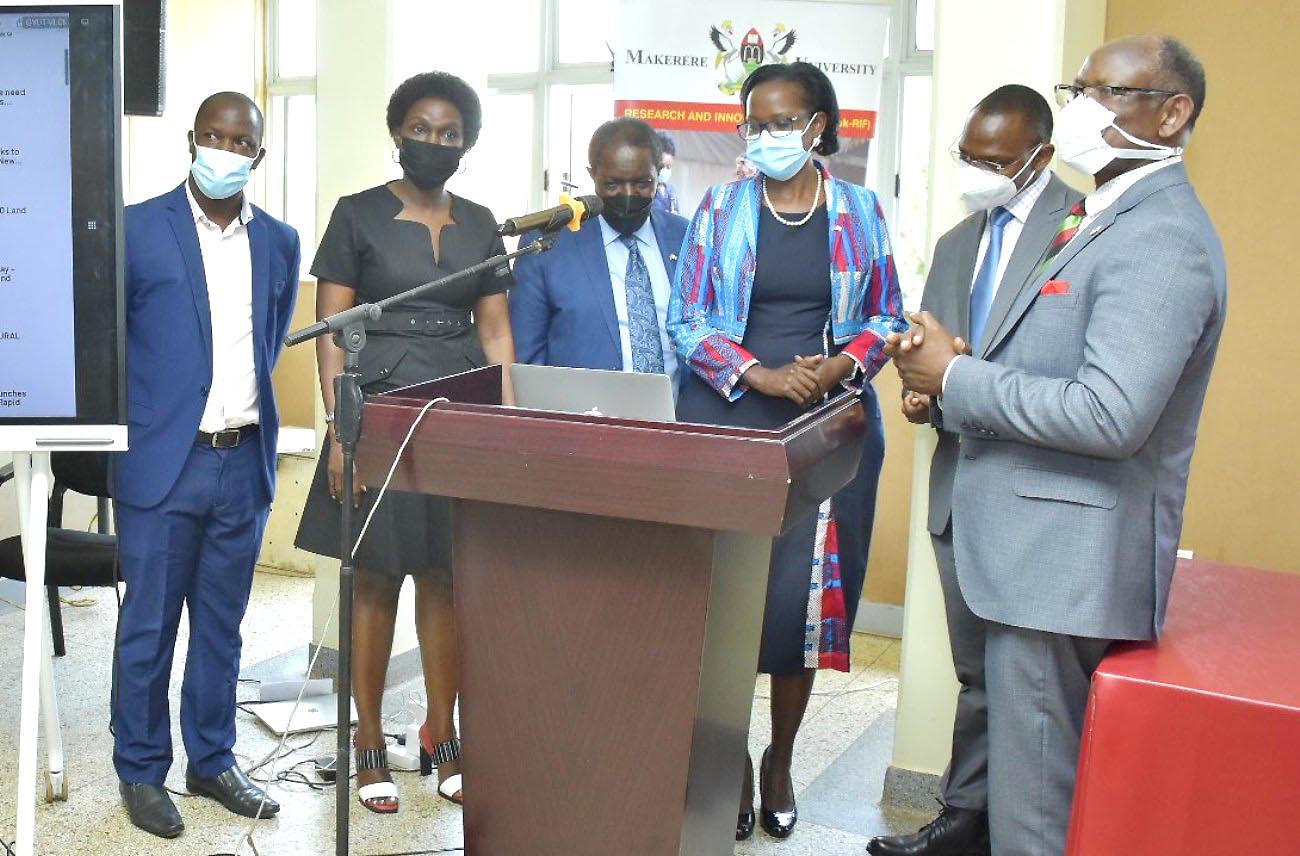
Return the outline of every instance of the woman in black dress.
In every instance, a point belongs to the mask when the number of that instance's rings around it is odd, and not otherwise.
[[[431,72],[409,78],[394,91],[387,108],[387,123],[404,177],[338,200],[310,273],[318,278],[317,315],[319,319],[366,301],[377,301],[505,252],[490,210],[448,192],[444,186],[480,133],[482,113],[478,97],[464,81],[447,73]],[[387,767],[381,707],[400,589],[406,575],[414,575],[416,622],[428,702],[427,718],[420,731],[423,775],[437,767],[440,795],[460,803],[459,745],[452,717],[459,684],[452,594],[449,505],[445,498],[390,492],[381,504],[356,555],[353,647],[358,795],[363,805],[379,813],[396,813],[400,802]],[[386,312],[369,330],[368,342],[361,355],[361,384],[366,393],[382,392],[491,364],[510,365],[515,359],[506,298],[511,275],[504,266],[495,273],[483,273]],[[342,455],[333,439],[334,377],[343,369],[343,351],[324,336],[316,341],[321,387],[329,428],[298,534],[298,547],[337,559]],[[373,501],[359,481],[353,498],[364,521]],[[507,374],[505,400],[513,403]]]
[[[885,362],[884,337],[906,328],[888,237],[876,198],[868,189],[835,178],[810,155],[836,152],[839,111],[829,79],[813,65],[800,62],[759,67],[746,81],[741,94],[747,117],[738,129],[759,175],[710,188],[695,216],[682,251],[669,312],[668,328],[685,366],[676,415],[682,421],[776,430],[845,388],[859,390],[867,415],[867,437],[857,477],[812,515],[772,542],[759,671],[771,674],[772,736],[760,769],[762,826],[775,838],[787,837],[798,820],[790,772],[794,743],[819,668],[849,669],[849,635],[862,588],[884,442],[879,406],[869,381]],[[748,838],[754,826],[751,761],[742,788],[736,838]]]

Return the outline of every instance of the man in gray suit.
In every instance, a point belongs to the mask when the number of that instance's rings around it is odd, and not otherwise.
[[[1051,172],[1053,116],[1046,98],[1031,88],[1015,84],[999,87],[980,101],[970,114],[953,154],[957,161],[963,201],[971,214],[937,241],[929,270],[921,307],[976,348],[984,330],[994,330],[1027,287],[1067,211],[1082,197]],[[902,412],[913,423],[934,425],[940,434],[931,465],[928,521],[944,595],[953,660],[960,687],[953,733],[951,762],[942,783],[942,812],[914,835],[875,837],[866,848],[874,856],[963,856],[988,853],[988,742],[984,674],[984,625],[962,598],[954,562],[951,517],[953,479],[958,457],[958,436],[942,430],[943,411],[924,394],[905,390]]]
[[[908,389],[940,398],[944,430],[960,438],[952,504],[953,547],[960,595],[983,624],[989,743],[989,814],[992,852],[998,856],[1058,856],[1064,850],[1090,678],[1112,640],[1156,638],[1162,623],[1174,568],[1196,430],[1226,312],[1226,270],[1218,235],[1190,185],[1181,157],[1205,99],[1205,71],[1184,45],[1170,37],[1144,36],[1110,42],[1090,54],[1073,83],[1057,87],[1063,108],[1056,125],[1057,151],[1065,162],[1093,175],[1098,188],[1064,218],[1044,260],[996,327],[988,327],[973,355],[929,312],[913,315],[916,327],[888,346]]]

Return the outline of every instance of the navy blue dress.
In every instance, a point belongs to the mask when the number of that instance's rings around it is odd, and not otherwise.
[[[793,228],[777,221],[764,205],[761,210],[757,241],[756,269],[743,347],[770,369],[792,362],[796,355],[837,354],[840,349],[828,341],[827,328],[831,310],[828,213],[823,205],[806,224]],[[792,674],[817,665],[818,628],[809,626],[809,608],[818,523],[816,513],[773,540],[759,671],[775,675]],[[850,628],[863,587],[877,485],[884,451],[884,436],[876,394],[868,384],[863,394],[868,429],[860,471],[832,500],[832,513],[838,528],[841,577]],[[677,411],[679,421],[774,430],[799,417],[806,410],[789,399],[772,397],[750,390],[731,403],[694,372],[684,373]],[[802,214],[782,214],[782,218],[797,220]]]

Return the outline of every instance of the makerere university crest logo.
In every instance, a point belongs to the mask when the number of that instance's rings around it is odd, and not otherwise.
[[[740,91],[746,78],[763,64],[791,62],[787,55],[796,42],[796,31],[782,23],[776,23],[769,36],[771,43],[770,48],[758,28],[752,27],[737,39],[737,29],[731,20],[725,20],[719,25],[711,26],[709,36],[716,49],[715,67],[723,72],[724,78],[718,85],[719,91],[726,95],[734,95]]]

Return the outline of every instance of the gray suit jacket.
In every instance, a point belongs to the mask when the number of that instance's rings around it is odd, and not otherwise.
[[[940,238],[936,245],[927,277],[921,308],[931,311],[955,336],[968,337],[970,295],[978,249],[988,215],[984,211],[969,216]],[[996,330],[1024,289],[1032,285],[1030,279],[1069,210],[1083,195],[1053,175],[1032,209],[1017,240],[990,309],[985,329],[991,333]],[[958,435],[940,430],[930,469],[928,527],[931,533],[941,536],[948,526],[951,514],[953,481],[958,457]],[[937,403],[931,407],[932,421],[938,429],[942,427],[942,415]]]
[[[943,400],[945,429],[962,435],[952,500],[956,566],[963,594],[974,613],[996,622],[1050,632],[1109,639],[1147,639],[1157,635],[1163,620],[1181,531],[1187,479],[1200,414],[1226,312],[1226,269],[1220,240],[1179,163],[1142,178],[1081,232],[1018,297],[977,358],[959,358],[951,370]],[[1048,280],[1068,284],[1068,293],[1039,293]]]

